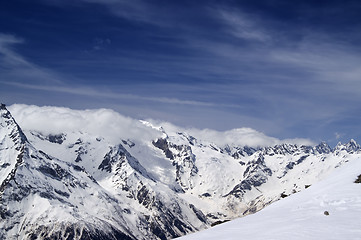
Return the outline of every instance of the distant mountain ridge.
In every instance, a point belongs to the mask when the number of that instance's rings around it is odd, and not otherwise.
[[[265,147],[231,146],[227,144],[218,145],[207,140],[200,139],[178,129],[169,130],[144,121],[138,122],[113,115],[106,111],[100,111],[102,122],[86,118],[80,119],[90,122],[90,127],[107,122],[102,131],[94,132],[91,128],[76,129],[58,127],[46,114],[41,117],[47,122],[22,129],[5,106],[1,104],[0,115],[0,172],[1,180],[0,195],[1,199],[0,212],[2,220],[0,224],[0,237],[7,239],[169,239],[207,228],[215,224],[258,211],[273,202],[306,188],[322,179],[335,169],[345,163],[361,156],[361,147],[353,140],[332,148],[323,142],[315,146],[309,146],[286,143]],[[15,110],[26,127],[28,122],[39,118],[25,118],[33,114],[28,109],[37,110],[42,108],[31,106]],[[77,117],[83,112],[62,109],[58,116],[73,116]],[[65,126],[72,124],[68,118],[58,120]],[[47,107],[47,111],[57,113],[59,109]],[[118,127],[123,134],[112,134]]]

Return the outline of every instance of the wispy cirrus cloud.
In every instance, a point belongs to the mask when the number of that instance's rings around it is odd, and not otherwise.
[[[89,3],[94,3],[102,5],[107,7],[109,11],[119,17],[121,17],[132,21],[143,22],[158,25],[166,25],[168,24],[164,19],[163,15],[168,12],[161,11],[160,8],[156,7],[148,1],[140,0],[134,0],[130,1],[124,0],[81,0],[82,2]],[[162,12],[160,15],[160,11]]]
[[[240,106],[235,104],[227,104],[207,102],[198,101],[190,100],[184,100],[175,98],[159,97],[150,97],[137,95],[133,94],[129,94],[117,93],[113,91],[105,90],[100,91],[91,87],[87,86],[67,86],[63,84],[62,86],[56,85],[49,86],[41,85],[37,85],[17,82],[13,82],[0,81],[1,84],[9,85],[21,88],[33,90],[38,90],[50,92],[68,93],[68,94],[89,96],[93,97],[97,97],[113,99],[123,99],[144,101],[148,101],[158,103],[181,105],[187,105],[203,107],[221,107],[240,108]]]
[[[271,37],[265,28],[261,25],[256,22],[254,18],[249,14],[244,13],[240,11],[235,11],[220,9],[216,13],[225,24],[230,28],[228,29],[229,33],[238,38],[250,41],[255,41],[266,42],[271,40]]]
[[[315,36],[305,36],[304,40],[298,44],[294,49],[276,49],[272,50],[269,58],[286,65],[297,67],[305,71],[314,75],[316,80],[323,83],[349,85],[350,83],[353,89],[354,88],[353,83],[357,84],[361,84],[360,79],[361,54],[358,53],[359,47],[348,46],[342,43],[329,39],[326,43],[325,36]]]
[[[240,105],[232,104],[228,104],[191,100],[181,99],[174,97],[150,96],[124,93],[113,91],[105,88],[100,91],[99,90],[87,85],[69,84],[67,78],[57,73],[32,63],[15,51],[14,45],[19,44],[23,44],[25,41],[13,35],[5,34],[0,34],[0,60],[2,67],[0,74],[2,80],[0,82],[3,85],[13,86],[19,88],[31,90],[38,90],[46,92],[54,92],[71,94],[112,99],[124,99],[168,104],[197,106],[204,107],[225,107],[238,108]],[[96,45],[110,44],[110,39],[96,39]],[[155,86],[148,86],[148,90],[152,88],[157,88],[156,83]]]
[[[0,33],[0,61],[2,70],[0,71],[0,75],[1,79],[5,80],[29,82],[38,83],[60,83],[62,82],[57,74],[50,70],[37,65],[33,63],[28,60],[23,56],[17,52],[15,46],[19,44],[25,44],[24,40],[14,35],[8,34]]]
[[[23,58],[23,57],[18,54],[12,49],[13,45],[18,44],[24,43],[24,40],[13,35],[0,33],[0,47],[1,61],[3,66],[13,65],[11,66],[19,65],[23,65],[30,66],[32,65]]]
[[[254,44],[250,45],[225,40],[216,42],[204,40],[194,45],[220,58],[225,58],[221,61],[223,70],[231,68],[230,74],[234,71],[234,76],[238,75],[240,79],[246,78],[251,82],[257,83],[261,87],[265,84],[269,86],[268,82],[272,81],[272,86],[285,90],[287,88],[305,90],[307,94],[323,94],[332,91],[334,96],[347,93],[352,94],[354,100],[358,99],[361,87],[360,74],[361,55],[359,46],[351,44],[344,40],[343,33],[330,35],[325,32],[321,32],[311,27],[298,29],[297,38],[293,38],[294,30],[291,23],[287,26],[274,20],[232,9],[226,9],[221,6],[212,10],[218,18],[229,26],[224,30],[231,34],[235,39],[239,38]],[[278,29],[281,24],[283,28],[288,29],[289,35],[282,36],[283,30]],[[224,64],[232,64],[227,66]]]
[[[104,38],[95,38],[93,41],[93,50],[98,51],[104,49],[110,45],[111,45],[111,40],[108,38],[102,39]]]

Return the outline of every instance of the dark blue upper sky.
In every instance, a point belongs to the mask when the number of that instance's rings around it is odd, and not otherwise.
[[[106,0],[12,0],[0,2],[0,100],[8,104],[19,103],[62,106],[80,109],[106,107],[135,118],[151,118],[165,120],[183,126],[204,127],[222,130],[240,127],[250,127],[277,138],[309,138],[315,141],[327,141],[331,144],[352,138],[361,141],[361,6],[360,1],[283,1],[275,0],[253,1],[218,1]]]

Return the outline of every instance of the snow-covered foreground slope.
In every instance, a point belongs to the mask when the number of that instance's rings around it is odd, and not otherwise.
[[[266,208],[254,214],[222,224],[206,230],[180,238],[180,240],[209,240],[213,239],[232,240],[240,239],[249,240],[261,240],[268,239],[281,240],[296,239],[305,240],[333,239],[337,240],[342,239],[361,239],[361,183],[353,183],[361,173],[361,158],[357,158],[336,170],[328,177],[324,180],[315,184],[306,190],[274,203]]]
[[[333,149],[326,144],[312,145],[305,139],[281,140],[269,137],[252,129],[236,129],[225,132],[180,128],[167,123],[154,123],[127,118],[113,111],[105,109],[79,111],[64,108],[15,105],[10,107],[11,113],[1,105],[0,132],[0,170],[1,176],[0,201],[0,237],[8,239],[31,239],[36,236],[40,239],[170,239],[208,228],[218,223],[253,213],[282,198],[304,190],[309,186],[323,179],[339,167],[361,156],[360,146],[353,140],[346,144],[339,144]]]

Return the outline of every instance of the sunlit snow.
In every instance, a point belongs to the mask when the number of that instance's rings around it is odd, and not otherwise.
[[[297,239],[304,240],[335,239],[333,240],[346,239],[360,239],[361,235],[361,184],[353,183],[361,172],[361,158],[352,161],[342,166],[326,179],[299,193],[290,196],[277,202],[255,214],[251,215],[225,223],[203,231],[180,238],[180,240],[236,240],[240,239],[245,240],[262,240],[267,239],[282,240]]]

